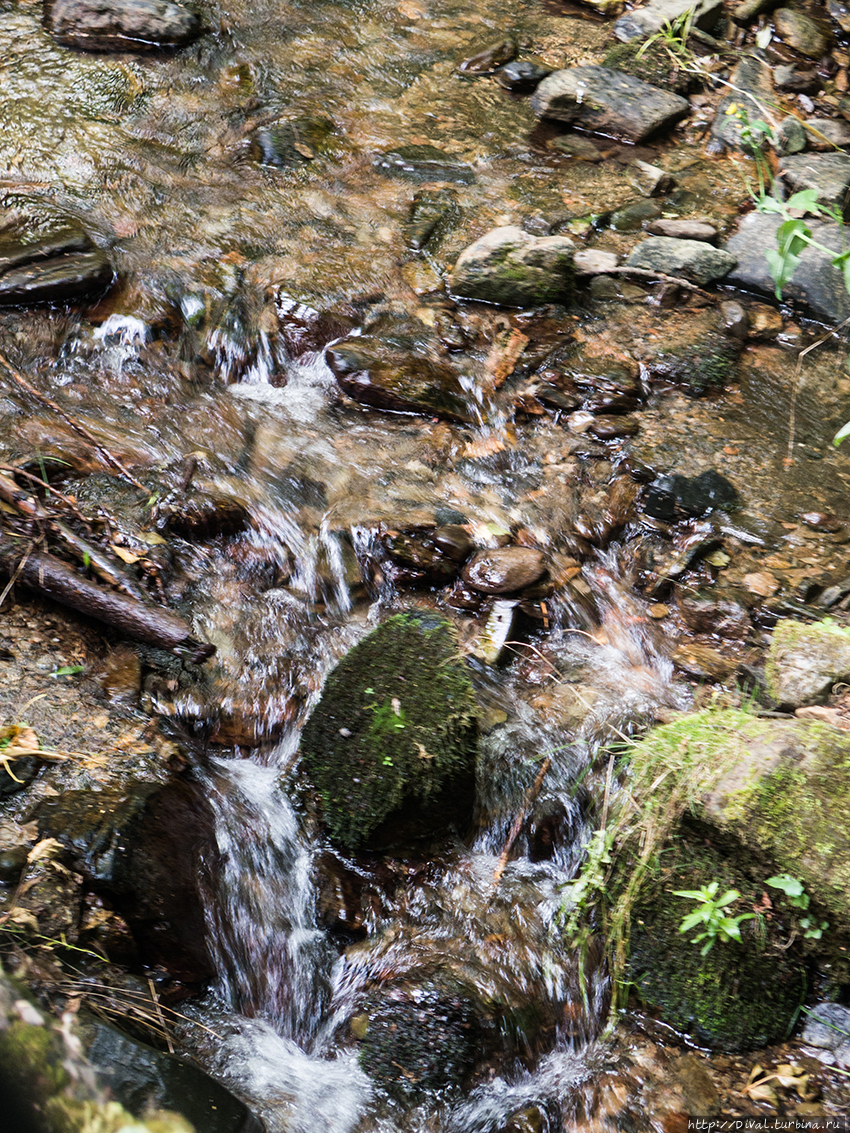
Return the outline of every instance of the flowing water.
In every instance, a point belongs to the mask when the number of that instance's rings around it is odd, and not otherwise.
[[[408,860],[345,859],[327,844],[294,801],[299,731],[334,664],[385,615],[411,605],[444,606],[458,622],[464,647],[476,641],[481,622],[430,587],[407,591],[386,568],[382,535],[462,519],[477,546],[497,547],[509,537],[569,559],[565,531],[597,522],[619,475],[622,450],[567,433],[556,416],[524,416],[496,374],[506,336],[520,332],[531,341],[530,373],[554,347],[574,340],[621,358],[666,316],[659,308],[612,308],[608,324],[589,311],[531,317],[451,302],[440,278],[464,246],[495,225],[559,219],[591,234],[589,217],[634,199],[627,156],[612,142],[606,163],[592,164],[552,154],[527,102],[484,80],[457,75],[457,62],[507,34],[552,68],[601,56],[608,33],[597,17],[556,4],[394,0],[292,3],[231,0],[207,6],[208,34],[184,52],[146,57],[89,55],[60,48],[44,33],[34,4],[0,2],[2,222],[35,233],[58,223],[81,222],[117,263],[119,285],[93,310],[1,314],[3,351],[150,485],[160,516],[179,510],[190,464],[193,490],[237,502],[249,520],[234,537],[170,539],[175,561],[162,573],[165,598],[191,612],[195,630],[218,648],[205,682],[150,681],[146,704],[221,744],[200,770],[214,814],[222,867],[217,890],[205,894],[218,981],[202,1003],[187,1008],[217,1034],[189,1027],[184,1047],[249,1101],[274,1133],[551,1133],[593,1116],[593,1083],[609,1056],[598,1040],[611,994],[599,954],[572,951],[559,929],[563,893],[615,787],[605,748],[689,696],[672,681],[669,643],[629,584],[638,569],[627,541],[591,555],[547,605],[544,619],[522,628],[513,659],[472,669],[483,716],[475,814],[470,828]],[[485,1056],[466,1094],[439,1091],[401,1103],[378,1089],[357,1062],[358,1038],[384,1002],[442,1001],[452,988],[489,1015]],[[324,359],[324,347],[349,334],[401,327],[417,350],[454,357],[474,426],[369,411],[343,398]],[[378,155],[408,145],[437,145],[470,173],[454,183],[455,221],[423,255],[404,236],[415,185],[384,176]],[[54,416],[40,417],[12,386],[0,403],[0,437],[8,454],[67,462],[78,477],[105,471],[99,454]],[[679,182],[669,207],[724,225],[743,195],[725,161],[706,162],[688,134],[641,156],[668,162]],[[318,140],[291,152],[284,168],[256,161],[258,132],[277,122]],[[683,471],[709,463],[726,436],[707,411],[699,428],[677,442]],[[766,446],[764,499],[782,453],[769,430],[726,407],[748,444]],[[132,542],[150,522],[130,509],[113,534]],[[798,426],[810,437],[825,426],[818,406],[808,415],[802,386]],[[767,510],[744,519],[764,542],[778,519]],[[533,794],[503,874],[499,857]],[[778,389],[792,380],[788,361],[772,359]],[[618,251],[625,237],[611,231],[606,246]],[[691,431],[690,405],[679,426]]]

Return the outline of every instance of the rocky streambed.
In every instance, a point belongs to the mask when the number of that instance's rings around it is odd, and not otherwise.
[[[848,415],[842,221],[850,182],[847,17],[842,7],[651,3],[640,8],[433,2],[185,5],[56,0],[0,4],[0,380],[3,615],[0,856],[4,969],[42,997],[38,1008],[3,983],[2,1062],[14,1079],[48,1083],[34,1100],[51,1128],[117,1128],[152,1109],[180,1112],[166,1128],[304,1130],[678,1129],[687,1115],[847,1116],[848,847],[848,458],[830,442]],[[740,931],[705,952],[679,929],[686,914],[733,890],[722,909]],[[809,235],[787,246],[781,302],[774,293],[778,244],[800,221]]]

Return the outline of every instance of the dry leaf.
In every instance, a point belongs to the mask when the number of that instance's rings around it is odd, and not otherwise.
[[[39,928],[38,922],[33,914],[27,910],[17,907],[8,914],[7,921],[10,923],[19,925],[37,932]]]
[[[31,863],[50,858],[63,850],[62,843],[53,838],[47,838],[38,842],[29,852],[27,856],[27,862]]]
[[[167,545],[167,540],[156,532],[145,531],[139,533],[139,538],[148,545]]]
[[[302,156],[309,160],[315,159],[316,153],[308,146],[299,142],[293,143],[293,148]]]
[[[0,756],[14,757],[25,752],[39,751],[40,745],[37,735],[33,729],[26,725],[12,725],[0,729]]]
[[[776,1094],[772,1087],[764,1082],[759,1082],[747,1087],[745,1092],[752,1100],[766,1102],[775,1107],[778,1103],[778,1099]]]
[[[124,547],[111,543],[110,548],[121,561],[128,564],[134,564],[144,557],[144,553],[136,553]]]
[[[489,353],[486,364],[488,370],[493,376],[494,385],[499,388],[513,372],[519,358],[528,344],[530,338],[517,329],[513,329],[505,343],[494,342]]]

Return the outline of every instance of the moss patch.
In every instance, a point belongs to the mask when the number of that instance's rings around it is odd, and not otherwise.
[[[460,786],[474,770],[476,701],[465,666],[457,654],[457,642],[451,623],[436,614],[413,612],[393,616],[356,645],[329,676],[321,698],[302,733],[301,751],[303,766],[319,790],[325,821],[334,840],[350,848],[366,843],[384,821],[404,804],[413,803],[420,807],[435,803],[446,788]]]

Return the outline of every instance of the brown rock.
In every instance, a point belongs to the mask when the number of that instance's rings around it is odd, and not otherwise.
[[[462,571],[463,580],[474,590],[491,594],[513,593],[530,586],[541,579],[547,571],[546,558],[542,552],[533,548],[511,546],[478,552]]]

